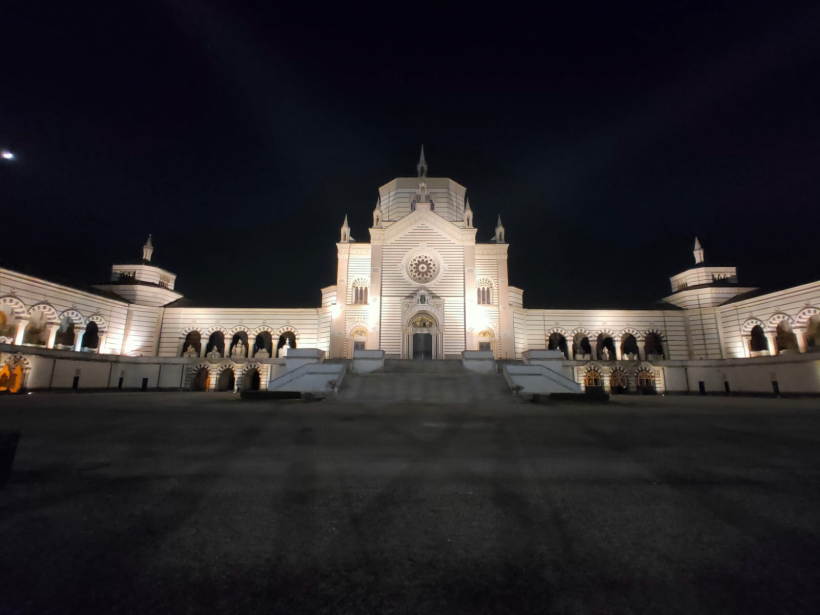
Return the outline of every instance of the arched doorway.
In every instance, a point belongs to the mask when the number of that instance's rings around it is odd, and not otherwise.
[[[293,331],[285,331],[278,338],[276,349],[276,356],[278,357],[287,355],[287,351],[282,351],[286,346],[290,348],[296,348],[296,338]]]
[[[94,321],[90,321],[87,326],[81,342],[81,348],[97,349],[99,345],[99,331],[98,326]]]
[[[610,389],[612,393],[620,394],[628,392],[629,384],[628,377],[625,371],[621,369],[616,369],[611,372],[610,379]]]
[[[255,336],[251,357],[262,358],[269,358],[273,356],[273,346],[271,333],[267,331],[263,331]]]
[[[366,350],[366,343],[368,332],[363,326],[355,326],[350,333],[350,357],[352,358],[354,352],[358,350]]]
[[[405,357],[414,360],[429,360],[441,358],[440,339],[437,322],[433,316],[426,312],[419,312],[411,317],[405,331],[404,341],[405,345]]]
[[[209,387],[209,371],[207,367],[199,367],[194,372],[191,384],[191,389],[194,391],[207,391]]]
[[[788,320],[783,320],[776,326],[776,344],[778,353],[785,352],[799,353],[799,348],[796,336],[792,329],[791,325]]]
[[[259,371],[257,368],[251,368],[244,373],[243,380],[243,390],[259,390],[261,385],[261,379]]]
[[[482,330],[478,335],[478,351],[486,351],[493,352],[494,340],[494,335],[492,331],[488,330]]]
[[[584,386],[586,391],[590,391],[601,390],[603,386],[603,382],[599,371],[595,369],[588,369],[584,375]]]
[[[654,373],[647,369],[642,369],[637,372],[637,390],[643,394],[653,394],[656,392],[655,377]]]
[[[5,364],[0,367],[0,392],[7,392],[13,394],[21,392],[23,388],[25,373],[22,365],[18,364],[13,366],[9,364]]]
[[[201,352],[201,335],[199,331],[191,331],[186,335],[181,352],[181,356],[187,356],[189,355],[200,356]]]
[[[217,379],[216,387],[217,391],[233,391],[235,384],[235,375],[233,369],[228,367],[221,371]]]
[[[558,332],[554,332],[549,335],[548,342],[547,346],[548,350],[559,350],[563,353],[565,358],[568,358],[568,348],[567,341],[564,335]]]
[[[750,351],[753,353],[764,352],[769,350],[767,340],[764,332],[762,326],[756,325],[751,329],[750,336]]]

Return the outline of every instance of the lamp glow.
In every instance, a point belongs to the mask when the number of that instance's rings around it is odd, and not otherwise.
[[[15,155],[12,151],[5,149],[3,149],[0,153],[0,157],[5,160],[10,161],[15,160],[16,156]]]

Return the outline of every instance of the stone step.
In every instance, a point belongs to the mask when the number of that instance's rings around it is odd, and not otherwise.
[[[412,401],[427,403],[467,403],[490,402],[504,400],[509,401],[512,396],[503,377],[497,374],[477,374],[463,369],[459,362],[454,362],[460,370],[447,366],[438,371],[414,372],[409,370],[389,371],[386,364],[385,371],[359,375],[350,373],[344,379],[338,398],[345,401],[374,401],[379,402]]]

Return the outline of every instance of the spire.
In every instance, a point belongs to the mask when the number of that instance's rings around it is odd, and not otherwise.
[[[152,236],[150,233],[146,242],[143,247],[143,260],[149,262],[151,261],[152,256],[154,248],[152,241]]]
[[[373,227],[376,228],[381,227],[382,218],[383,214],[381,207],[381,202],[380,198],[378,198],[375,206],[373,212]]]
[[[466,198],[465,200],[464,219],[464,223],[467,228],[473,228],[473,212],[470,206],[469,199],[470,198]]]
[[[505,236],[505,229],[501,221],[500,215],[498,215],[497,222],[495,229],[495,234],[492,240],[497,243],[506,243]]]
[[[417,165],[417,169],[418,177],[426,177],[428,169],[425,157],[423,143],[421,148],[419,161]]]
[[[340,243],[348,243],[353,241],[350,232],[350,227],[348,221],[348,217],[346,213],[341,229],[340,236]]]
[[[693,254],[696,264],[702,264],[704,261],[704,251],[700,242],[696,236],[694,242]]]

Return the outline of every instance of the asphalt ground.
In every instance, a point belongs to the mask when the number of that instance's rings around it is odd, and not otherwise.
[[[0,430],[19,429],[23,433],[11,482],[0,493],[0,613],[513,613],[819,613],[820,597],[820,399],[621,397],[609,405],[504,403],[492,405],[344,404],[329,402],[242,402],[226,394],[166,393],[81,394],[0,397]]]

